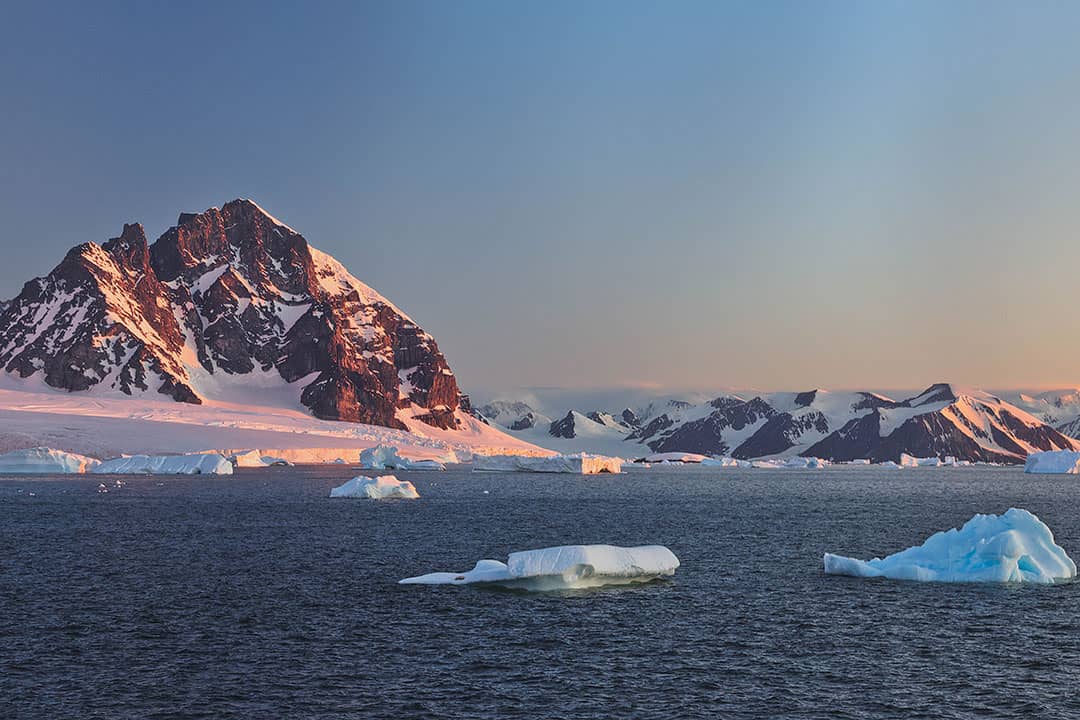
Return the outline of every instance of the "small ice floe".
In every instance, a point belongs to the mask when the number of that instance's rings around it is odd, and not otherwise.
[[[337,487],[331,489],[329,497],[334,498],[402,499],[418,499],[419,495],[411,482],[398,480],[392,475],[375,478],[360,476],[356,477]]]
[[[473,458],[473,471],[558,473],[583,474],[622,473],[622,459],[618,458],[581,453],[570,455],[535,456],[517,455],[494,455],[482,456],[478,455]]]
[[[1063,549],[1055,543],[1051,530],[1038,518],[1027,510],[1012,508],[1002,515],[976,515],[960,528],[937,533],[918,546],[885,557],[866,561],[825,553],[823,560],[825,573],[830,574],[936,582],[1025,582],[1047,584],[1076,577],[1076,565]]]
[[[45,447],[35,447],[8,452],[0,455],[0,475],[17,474],[79,474],[88,472],[99,463],[98,459]]]
[[[476,584],[537,591],[578,589],[648,582],[660,578],[672,576],[681,563],[668,548],[661,546],[619,547],[607,545],[571,545],[510,553],[506,563],[494,560],[479,560],[472,570],[463,573],[437,572],[401,580],[398,584],[449,584],[453,585]]]
[[[117,488],[121,488],[125,486],[126,484],[123,480],[119,479],[116,479],[115,483],[115,487]]]
[[[106,460],[93,468],[92,472],[99,474],[233,474],[233,465],[222,455],[214,453],[192,453],[192,454],[160,456],[134,455]]]
[[[1048,451],[1029,454],[1025,463],[1024,472],[1034,474],[1080,474],[1080,452],[1072,451]]]
[[[412,460],[401,457],[397,448],[390,446],[379,445],[364,449],[360,454],[360,469],[387,470],[446,470],[445,465],[435,460]]]
[[[107,486],[102,483],[98,485],[97,490],[98,493],[107,493],[109,492]]]

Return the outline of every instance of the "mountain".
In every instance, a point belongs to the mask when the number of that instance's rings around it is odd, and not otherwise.
[[[0,368],[21,378],[38,377],[51,388],[109,394],[165,396],[181,403],[200,404],[245,391],[260,392],[269,387],[287,390],[315,417],[405,429],[420,423],[447,431],[462,427],[471,409],[435,339],[389,301],[351,275],[338,261],[308,244],[304,237],[249,200],[239,199],[201,213],[182,213],[175,225],[150,245],[141,224],[125,224],[120,235],[99,245],[92,242],[74,247],[48,275],[28,281],[16,298],[0,305]]]
[[[516,422],[530,442],[550,445],[575,439],[577,448],[637,457],[653,452],[690,452],[711,455],[728,455],[742,459],[795,455],[822,457],[839,461],[866,458],[876,461],[897,460],[902,452],[918,456],[950,456],[974,461],[1019,462],[1031,451],[1080,447],[1079,443],[1020,407],[983,391],[959,389],[943,382],[901,402],[874,392],[830,392],[818,389],[799,393],[725,394],[699,404],[670,399],[666,404],[653,402],[636,410],[583,412],[574,410],[547,426],[547,438],[542,437],[535,422],[525,430],[526,418],[540,415],[527,404],[504,401],[497,406],[485,405],[479,411],[513,433]]]

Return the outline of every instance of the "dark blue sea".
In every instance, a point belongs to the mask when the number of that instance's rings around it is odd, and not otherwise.
[[[1041,516],[1073,558],[1080,559],[1080,480],[1066,476],[1026,476],[1016,469],[655,470],[600,477],[404,472],[423,496],[416,501],[329,500],[328,490],[354,473],[342,467],[246,469],[228,478],[130,477],[104,495],[95,491],[101,477],[0,479],[0,718],[815,718],[1080,718],[1080,582],[1047,587],[924,584],[824,576],[820,557],[827,551],[868,558],[919,544],[932,532],[960,525],[973,514],[1023,506]],[[570,543],[665,544],[683,561],[674,579],[642,586],[553,594],[528,594],[463,587],[398,586],[397,579],[436,570],[466,571],[480,558],[504,559],[510,551]]]

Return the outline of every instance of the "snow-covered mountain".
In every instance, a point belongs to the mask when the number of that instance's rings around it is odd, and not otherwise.
[[[393,304],[353,276],[335,259],[309,245],[305,238],[249,200],[240,199],[198,214],[183,213],[176,224],[150,245],[140,224],[125,224],[122,234],[100,245],[92,242],[76,246],[50,274],[29,281],[15,299],[0,305],[0,368],[21,378],[38,378],[50,388],[115,396],[167,397],[182,403],[200,404],[248,391],[264,395],[276,389],[317,418],[371,424],[404,430],[423,425],[453,431],[477,422],[435,340]]]
[[[1028,411],[988,393],[939,384],[901,402],[874,392],[831,392],[820,390],[796,393],[725,394],[703,403],[682,402],[674,399],[635,409],[582,412],[576,408],[554,422],[522,401],[504,401],[483,406],[479,411],[496,423],[532,442],[550,447],[572,443],[574,448],[637,457],[652,452],[688,452],[748,459],[801,454],[839,460],[866,458],[876,461],[898,460],[901,453],[986,461],[1017,462],[1035,450],[1070,449],[1080,445]]]

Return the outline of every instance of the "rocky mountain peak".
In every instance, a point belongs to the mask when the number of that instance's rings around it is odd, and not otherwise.
[[[297,401],[319,417],[406,428],[410,419],[443,428],[456,428],[463,399],[453,374],[433,338],[382,296],[352,276],[337,260],[309,246],[304,237],[249,200],[238,199],[200,213],[181,213],[177,224],[149,245],[141,224],[126,224],[120,236],[101,244],[87,243],[72,249],[49,275],[27,283],[19,297],[0,307],[0,367],[27,377],[39,372],[50,386],[76,391],[99,385],[126,393],[156,391],[188,403],[211,399],[222,378],[272,373],[285,385],[297,383]]]

